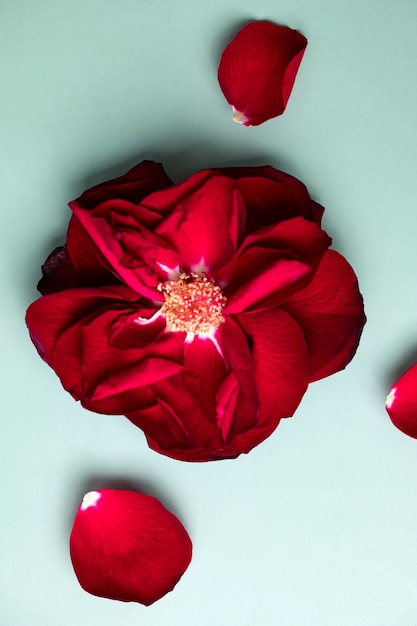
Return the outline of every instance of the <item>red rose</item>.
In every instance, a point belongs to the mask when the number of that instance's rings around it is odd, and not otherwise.
[[[281,418],[293,415],[309,383],[344,368],[355,353],[364,323],[363,304],[354,272],[342,256],[329,248],[331,240],[319,226],[323,208],[313,202],[302,182],[271,167],[231,168],[201,171],[175,186],[158,163],[143,162],[121,177],[92,188],[70,204],[73,213],[65,247],[55,251],[46,262],[40,289],[45,294],[28,308],[27,323],[33,341],[43,359],[55,370],[65,388],[88,409],[101,413],[125,415],[145,432],[150,447],[176,459],[200,461],[234,457],[250,450],[273,432]]]

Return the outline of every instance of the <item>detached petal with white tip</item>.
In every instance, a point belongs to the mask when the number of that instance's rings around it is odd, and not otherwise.
[[[75,573],[82,588],[93,595],[127,602],[132,601],[147,605],[151,604],[173,589],[189,565],[192,554],[191,540],[179,520],[162,505],[157,499],[134,491],[103,489],[86,493],[76,515],[70,539],[70,554]]]
[[[285,109],[308,41],[301,33],[286,26],[281,26],[268,21],[249,22],[241,29],[223,51],[218,70],[218,80],[224,96],[233,109],[233,120],[246,126],[259,125],[271,118],[281,115]]]
[[[417,362],[404,373],[392,387],[387,397],[385,407],[393,424],[404,433],[409,436],[417,439]]]

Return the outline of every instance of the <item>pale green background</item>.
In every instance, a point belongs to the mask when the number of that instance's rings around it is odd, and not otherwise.
[[[2,626],[213,626],[417,626],[417,443],[393,428],[384,410],[384,398],[398,374],[417,358],[417,71],[417,0],[212,0],[206,3],[188,0],[2,0],[0,5],[1,165],[1,325],[2,365],[0,571],[0,622]],[[38,358],[23,323],[25,308],[35,297],[40,265],[51,248],[62,242],[69,216],[66,204],[90,185],[122,172],[142,158],[161,159],[176,180],[203,166],[270,163],[300,177],[327,210],[324,225],[357,271],[369,319],[358,354],[346,371],[312,386],[296,415],[251,454],[234,461],[198,465],[172,461],[149,450],[140,431],[123,418],[99,416],[81,409],[62,388],[54,373]],[[71,568],[67,544],[73,517],[85,489],[127,481],[161,498],[184,522],[194,542],[194,560],[174,592],[149,608],[94,598],[81,590]],[[249,20],[266,18],[299,28],[310,40],[286,114],[255,129],[236,125],[217,85],[216,72],[220,51],[238,26]]]

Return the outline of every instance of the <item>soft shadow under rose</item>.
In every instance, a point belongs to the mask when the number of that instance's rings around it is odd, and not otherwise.
[[[354,355],[365,320],[362,300],[353,270],[342,256],[329,248],[331,240],[320,226],[323,209],[312,201],[302,182],[269,166],[202,170],[179,184],[173,184],[160,164],[144,161],[120,177],[91,188],[69,205],[73,211],[65,246],[54,250],[45,263],[39,289],[43,295],[28,308],[27,323],[32,339],[41,357],[55,370],[65,388],[89,410],[109,414],[123,414],[143,430],[152,449],[179,460],[202,461],[235,457],[252,449],[274,431],[281,418],[292,416],[310,383],[344,368]]]

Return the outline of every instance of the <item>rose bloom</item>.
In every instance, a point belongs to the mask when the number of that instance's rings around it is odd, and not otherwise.
[[[332,239],[319,227],[323,209],[312,201],[302,182],[269,166],[224,168],[199,171],[180,184],[173,184],[160,165],[146,160],[121,177],[92,187],[69,205],[73,211],[65,246],[54,250],[45,263],[39,289],[43,295],[28,308],[27,321],[30,335],[41,357],[54,369],[66,389],[89,410],[107,414],[122,414],[143,430],[151,449],[180,460],[201,461],[235,457],[247,452],[271,435],[282,418],[292,416],[310,383],[344,368],[354,355],[365,320],[362,301],[355,274],[345,258],[329,248]]]

